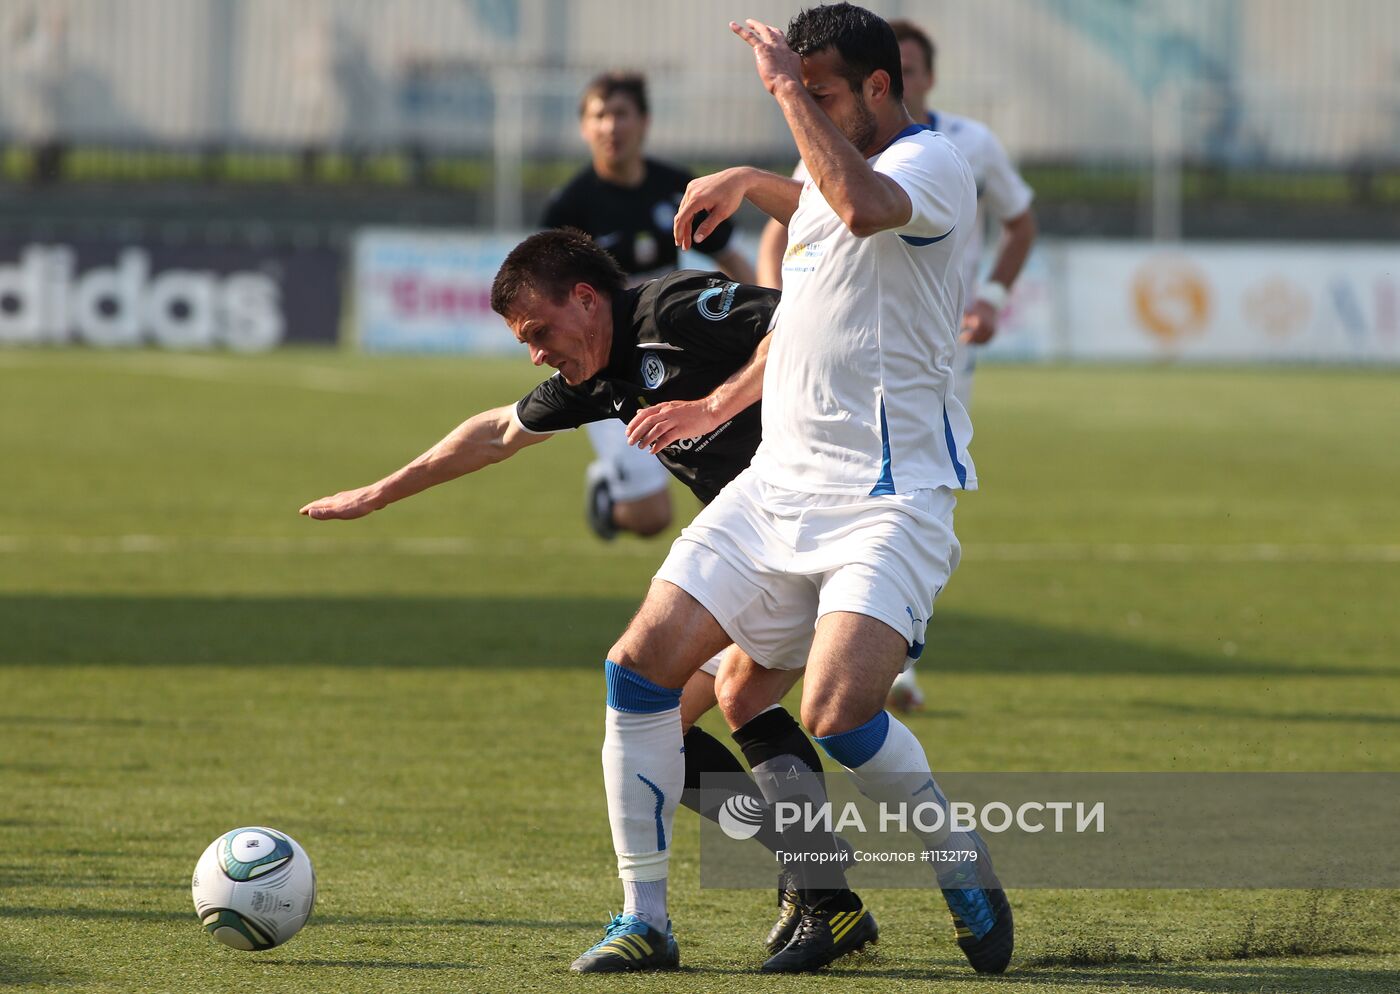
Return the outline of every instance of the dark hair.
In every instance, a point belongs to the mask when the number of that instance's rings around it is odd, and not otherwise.
[[[912,22],[904,19],[897,19],[889,22],[898,43],[913,40],[923,52],[925,66],[928,71],[932,72],[936,53],[936,46],[928,34]]]
[[[561,302],[574,286],[581,281],[610,296],[624,290],[626,278],[613,258],[584,233],[575,229],[563,228],[543,231],[526,238],[509,253],[494,279],[491,294],[491,309],[506,318],[523,291],[531,291],[554,302]]]
[[[874,13],[845,2],[801,10],[790,22],[786,34],[788,45],[799,56],[806,57],[834,47],[846,69],[841,74],[853,91],[858,91],[865,80],[876,70],[884,70],[889,74],[891,94],[898,99],[903,99],[903,82],[898,41],[888,23]]]
[[[613,70],[599,74],[590,81],[581,95],[579,105],[579,116],[583,115],[588,101],[595,96],[605,101],[617,94],[622,94],[631,99],[643,116],[649,116],[649,109],[646,78],[639,73]]]

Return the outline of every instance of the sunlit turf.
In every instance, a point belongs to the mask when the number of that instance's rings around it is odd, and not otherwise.
[[[505,464],[357,522],[313,523],[295,514],[305,500],[371,480],[416,455],[471,412],[516,400],[539,375],[521,360],[375,359],[305,351],[260,358],[0,351],[0,986],[39,991],[550,991],[581,984],[627,990],[1390,991],[1400,986],[1400,900],[1394,892],[1017,891],[1018,956],[1006,979],[982,982],[966,970],[937,897],[909,890],[866,893],[884,931],[878,951],[814,979],[757,977],[772,894],[699,889],[694,822],[680,813],[672,906],[686,970],[676,977],[572,978],[564,970],[618,905],[599,769],[602,655],[637,604],[666,542],[596,542],[581,521],[583,437],[560,437]],[[984,489],[959,504],[964,561],[937,608],[922,672],[929,708],[910,719],[936,768],[951,770],[1400,770],[1400,625],[1392,609],[1400,582],[1400,381],[1393,373],[984,367],[978,375],[973,450]],[[268,823],[297,836],[316,861],[322,889],[314,921],[288,946],[256,956],[219,948],[198,928],[187,878],[202,847],[228,827]]]

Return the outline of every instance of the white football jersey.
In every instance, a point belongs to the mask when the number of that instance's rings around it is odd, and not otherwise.
[[[775,330],[763,381],[763,437],[752,464],[760,478],[774,486],[805,493],[864,495],[894,494],[939,487],[976,489],[976,477],[968,451],[971,423],[950,389],[951,370],[964,302],[962,262],[976,217],[976,192],[970,165],[946,137],[913,124],[870,160],[875,170],[895,180],[908,195],[914,208],[908,224],[861,239],[852,234],[809,179],[791,219],[783,267],[783,297],[772,322]]]
[[[972,235],[967,244],[963,261],[963,273],[968,305],[972,303],[979,277],[986,237],[992,222],[998,225],[1025,212],[1033,201],[1034,193],[1012,163],[1004,148],[990,129],[980,121],[956,115],[931,111],[926,114],[928,126],[949,138],[967,160],[972,170],[978,198],[978,212]],[[792,176],[805,182],[809,178],[804,165],[800,161]]]
[[[978,202],[977,220],[966,250],[963,271],[970,305],[975,291],[984,248],[984,240],[991,223],[1000,224],[1025,212],[1033,202],[1033,192],[1012,164],[1004,148],[989,128],[980,121],[951,114],[930,111],[927,118],[930,128],[947,136],[969,162],[975,180]]]

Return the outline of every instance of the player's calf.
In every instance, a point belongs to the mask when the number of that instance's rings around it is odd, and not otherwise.
[[[624,918],[662,933],[669,933],[666,895],[672,822],[685,785],[681,722],[681,686],[702,663],[729,642],[721,629],[693,598],[671,585],[657,583],[605,664],[606,708],[602,762],[612,838],[624,894]],[[621,947],[633,942],[625,937],[620,945],[606,939],[583,957],[598,953],[611,966],[590,966],[586,969],[625,969]]]

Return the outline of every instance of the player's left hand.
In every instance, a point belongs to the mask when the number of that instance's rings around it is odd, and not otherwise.
[[[371,486],[342,492],[308,503],[301,508],[299,513],[316,520],[351,520],[365,516],[385,506],[385,502],[376,495],[375,489]]]
[[[700,437],[717,426],[716,419],[705,400],[693,401],[669,401],[643,408],[632,418],[627,427],[627,437],[629,445],[640,446],[653,455],[675,441]]]
[[[984,344],[994,337],[998,324],[998,312],[991,304],[980,300],[974,302],[971,308],[963,315],[961,340],[970,344]]]
[[[695,243],[702,242],[719,224],[737,211],[748,189],[749,170],[744,167],[735,167],[692,180],[687,186],[673,221],[673,233],[676,246],[688,250]],[[697,225],[694,218],[704,211],[708,215]]]
[[[743,25],[733,22],[729,24],[730,29],[754,49],[758,73],[763,84],[770,93],[774,93],[780,82],[790,79],[802,84],[802,66],[800,57],[790,49],[782,32],[776,28],[753,19],[747,19]]]

